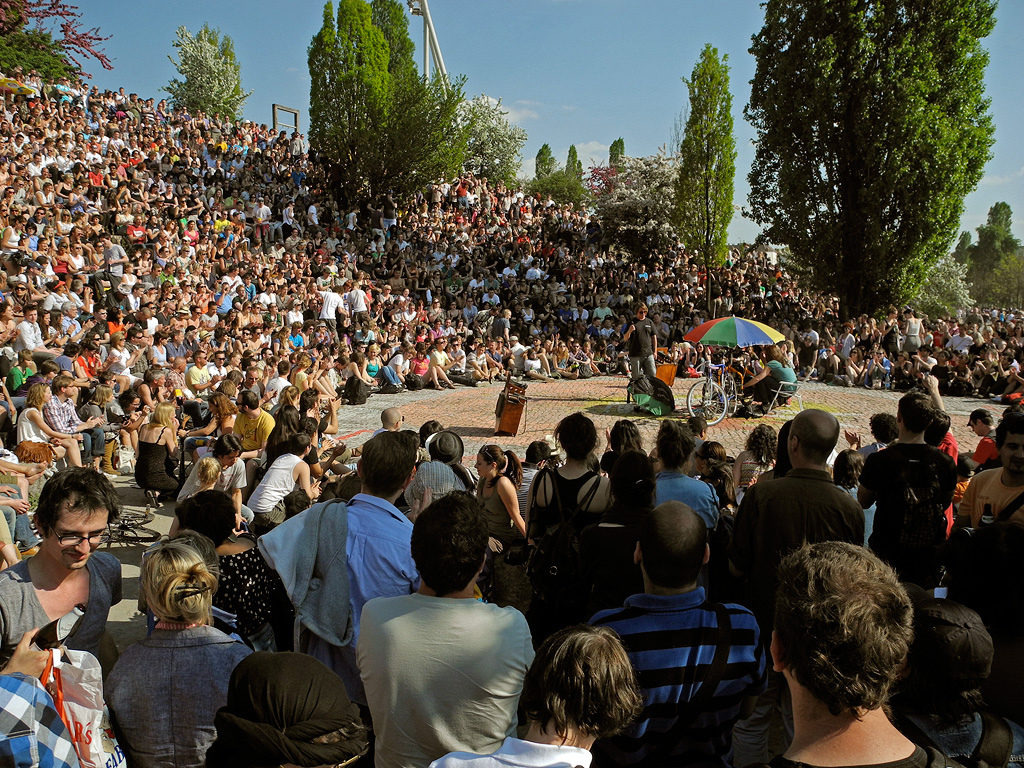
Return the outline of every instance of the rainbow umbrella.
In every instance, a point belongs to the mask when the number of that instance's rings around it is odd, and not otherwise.
[[[728,316],[711,320],[702,324],[685,335],[684,340],[696,343],[698,342],[708,345],[730,347],[748,347],[774,344],[786,340],[781,333],[765,324],[733,316]]]
[[[0,78],[0,91],[11,93],[17,95],[36,95],[36,89],[12,78]]]

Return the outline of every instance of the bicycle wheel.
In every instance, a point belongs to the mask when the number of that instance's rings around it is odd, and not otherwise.
[[[723,387],[708,379],[705,380],[691,388],[687,395],[687,409],[690,415],[703,417],[709,426],[715,425],[725,418],[728,403]]]
[[[133,512],[123,511],[118,519],[118,523],[124,527],[137,527],[146,525],[154,520],[155,514],[152,512]]]
[[[112,541],[117,541],[124,544],[151,543],[156,541],[160,538],[161,534],[153,529],[141,526],[125,526],[114,533],[112,537]]]
[[[727,406],[726,411],[730,414],[735,413],[737,408],[739,387],[736,376],[731,373],[726,373],[723,378],[722,382],[722,386],[726,399]]]

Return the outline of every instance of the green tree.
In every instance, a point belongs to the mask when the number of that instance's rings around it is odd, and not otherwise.
[[[567,156],[565,168],[565,172],[579,179],[582,184],[583,170],[582,163],[579,159],[575,145],[570,145]]]
[[[977,242],[969,248],[969,275],[972,281],[979,286],[983,295],[987,295],[988,290],[998,285],[996,273],[1003,260],[1013,256],[1021,246],[1020,242],[1012,233],[1012,210],[1007,202],[998,202],[989,208],[986,224],[977,228]]]
[[[610,145],[609,152],[609,167],[617,169],[622,159],[625,156],[624,141],[623,137],[619,137]]]
[[[364,0],[339,0],[336,21],[332,3],[325,5],[323,25],[309,46],[311,145],[322,155],[337,196],[346,204],[378,197],[382,192],[409,193],[433,179],[454,174],[462,165],[468,131],[457,118],[463,95],[461,78],[447,86],[438,76],[426,83],[416,72],[405,18],[392,3],[378,1],[374,9]]]
[[[389,52],[388,70],[393,77],[418,76],[414,61],[415,47],[408,33],[408,19],[405,12],[404,4],[394,0],[371,0],[371,21],[383,33]]]
[[[972,242],[972,238],[970,233],[965,231],[961,235],[953,252],[955,258],[963,265],[968,266],[970,262],[970,258]]]
[[[764,25],[750,48],[758,62],[745,115],[757,132],[756,153],[749,176],[751,215],[770,242],[790,245],[796,269],[811,286],[839,295],[844,318],[905,301],[917,291],[933,262],[950,250],[966,195],[979,181],[993,141],[993,125],[983,87],[988,56],[980,42],[994,29],[994,0],[938,0],[925,4],[910,0],[866,0],[838,3],[809,3],[804,0],[767,0]]]
[[[578,207],[589,201],[589,194],[581,178],[565,169],[558,169],[549,174],[531,181],[525,186],[530,195],[538,194],[543,198],[550,198],[558,204],[571,203]]]
[[[25,29],[0,36],[0,72],[10,72],[19,65],[25,71],[36,70],[45,81],[55,81],[61,78],[73,78],[77,74],[75,68],[69,64],[63,55],[61,47],[48,32],[36,29]]]
[[[550,145],[545,142],[538,151],[535,158],[535,178],[540,179],[556,171],[557,169],[557,163],[553,155]]]
[[[717,49],[707,44],[689,79],[683,78],[689,93],[689,113],[679,152],[679,167],[676,182],[676,220],[679,236],[688,249],[698,254],[707,269],[723,263],[728,252],[727,232],[733,213],[733,198],[736,152],[733,133],[732,98],[729,88],[728,56],[719,57]],[[712,295],[708,292],[709,309]]]
[[[1019,248],[1012,253],[1005,256],[996,269],[992,279],[990,296],[1003,307],[1018,310],[1024,307],[1024,248]]]
[[[172,106],[194,112],[201,111],[209,115],[216,115],[233,120],[240,117],[245,102],[253,91],[246,92],[242,89],[240,64],[238,63],[231,38],[205,24],[193,37],[185,26],[178,27],[172,46],[178,51],[179,60],[168,57],[183,79],[173,78],[163,90],[170,94]]]
[[[464,165],[478,176],[486,177],[491,181],[501,180],[510,185],[514,183],[521,163],[521,153],[528,136],[524,129],[509,122],[500,101],[482,94],[473,99],[464,102],[460,113],[463,124],[467,125],[469,132]]]

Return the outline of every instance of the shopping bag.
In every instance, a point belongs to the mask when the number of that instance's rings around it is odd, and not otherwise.
[[[110,722],[109,713],[103,698],[101,665],[92,654],[84,651],[51,649],[51,655],[41,679],[53,698],[58,712],[70,731],[82,768],[121,768],[126,765],[126,758],[114,735]]]

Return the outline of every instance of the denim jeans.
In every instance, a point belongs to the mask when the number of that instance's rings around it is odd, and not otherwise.
[[[103,428],[98,426],[81,433],[83,436],[82,451],[83,462],[90,457],[95,458],[104,458],[105,436]]]

